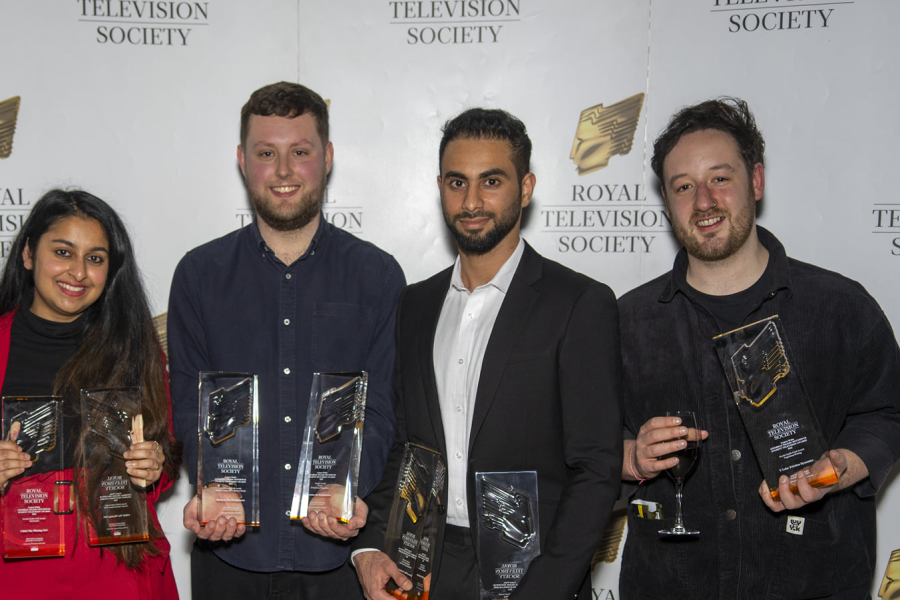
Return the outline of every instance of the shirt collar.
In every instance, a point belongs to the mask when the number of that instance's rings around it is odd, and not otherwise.
[[[778,239],[770,232],[757,224],[756,230],[760,243],[769,251],[769,260],[763,276],[766,280],[766,294],[773,297],[780,289],[787,289],[790,295],[791,280],[789,264],[785,249]],[[676,256],[669,280],[659,298],[660,302],[670,302],[678,291],[688,296],[691,289],[686,280],[688,261],[687,251],[682,247]]]
[[[515,250],[491,280],[487,283],[478,287],[492,286],[506,294],[517,269],[522,256],[524,252],[525,244],[524,239],[520,237]],[[451,278],[451,283],[452,287],[459,291],[468,291],[461,278],[461,265],[459,256],[457,256]]]
[[[298,261],[302,260],[312,255],[313,251],[317,250],[320,244],[324,243],[331,231],[332,225],[327,223],[323,213],[320,212],[320,218],[318,227],[304,255],[299,258]],[[264,255],[269,255],[274,257],[274,253],[270,250],[260,232],[257,221],[258,217],[254,214],[251,224],[248,227],[251,233],[256,248]]]

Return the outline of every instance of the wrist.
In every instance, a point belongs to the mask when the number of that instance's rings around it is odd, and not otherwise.
[[[639,475],[639,471],[636,464],[636,448],[637,444],[635,440],[635,442],[631,447],[629,454],[629,469],[632,475],[639,485],[647,481],[647,478],[644,478]]]

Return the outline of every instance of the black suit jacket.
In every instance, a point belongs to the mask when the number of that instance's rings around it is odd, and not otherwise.
[[[518,599],[590,598],[589,570],[591,558],[600,541],[621,483],[622,439],[618,313],[615,296],[607,286],[544,258],[527,246],[498,314],[484,356],[472,420],[467,478],[468,511],[474,539],[476,513],[474,475],[478,471],[537,471],[538,481],[541,556],[533,561],[512,597]],[[397,323],[396,399],[397,435],[382,482],[366,500],[370,508],[369,522],[353,546],[383,548],[384,535],[405,442],[411,442],[447,453],[433,365],[433,347],[437,324],[451,279],[451,268],[406,289],[399,305]],[[441,552],[445,522],[441,516],[433,560],[432,597],[441,598]],[[446,487],[441,505],[446,506]]]

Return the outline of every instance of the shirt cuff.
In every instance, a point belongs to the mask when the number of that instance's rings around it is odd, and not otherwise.
[[[375,552],[380,551],[376,548],[362,548],[356,550],[351,553],[350,558],[351,565],[356,568],[355,562],[354,560],[357,555],[362,553],[369,552]]]

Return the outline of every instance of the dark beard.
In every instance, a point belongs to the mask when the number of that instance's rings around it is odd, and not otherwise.
[[[484,255],[496,247],[515,227],[521,215],[521,205],[512,205],[502,213],[498,219],[495,213],[484,211],[460,213],[452,217],[444,211],[445,223],[456,241],[460,252],[469,255]],[[477,232],[468,233],[455,227],[456,220],[464,218],[484,218],[485,216],[494,220],[494,227],[485,233]]]
[[[306,226],[320,213],[323,199],[323,191],[326,183],[324,177],[318,186],[301,191],[301,200],[291,213],[283,214],[274,210],[272,206],[248,187],[248,193],[252,206],[258,217],[274,230],[282,232],[296,231]]]
[[[756,204],[752,189],[745,205],[731,215],[729,235],[722,245],[711,247],[704,246],[703,240],[698,240],[690,235],[689,231],[679,223],[672,222],[672,229],[676,238],[683,245],[690,256],[706,262],[712,262],[726,259],[735,254],[746,242],[749,237],[755,222]],[[702,216],[694,213],[691,217],[693,222]],[[702,218],[713,216],[719,213],[713,211]]]

